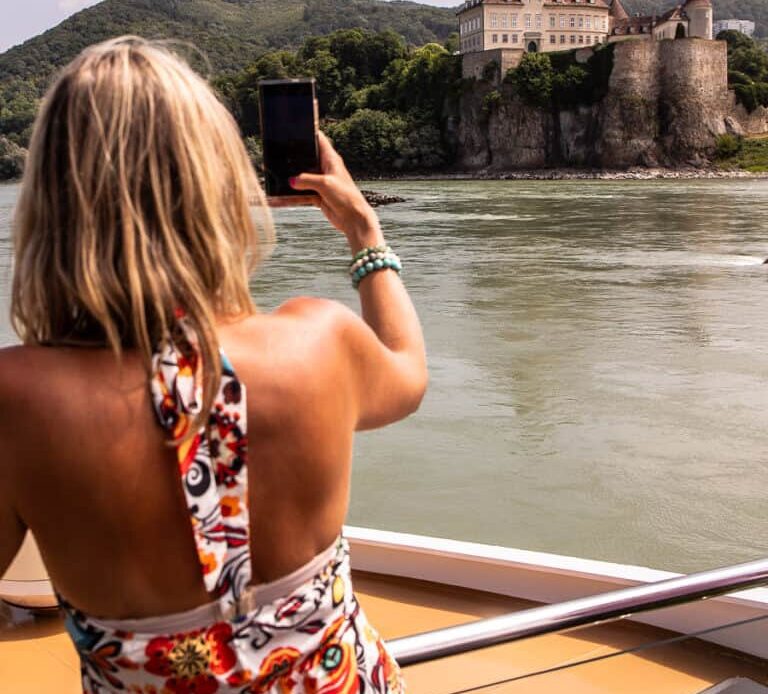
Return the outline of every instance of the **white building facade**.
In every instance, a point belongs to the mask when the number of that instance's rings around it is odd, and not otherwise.
[[[714,22],[713,30],[715,37],[722,31],[731,30],[739,32],[746,35],[746,36],[753,37],[755,30],[755,21],[736,19],[728,19],[724,20],[719,20]]]
[[[518,50],[522,52],[545,52],[567,50],[605,42],[609,32],[609,7],[605,0],[468,0],[457,11],[459,21],[460,49],[462,54],[494,50]]]

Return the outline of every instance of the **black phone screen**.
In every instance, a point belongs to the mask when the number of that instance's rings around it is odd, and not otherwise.
[[[302,173],[319,171],[314,79],[299,80],[269,80],[260,82],[261,115],[266,191],[268,196],[284,196],[307,195],[308,191],[295,191],[289,184],[289,179]]]

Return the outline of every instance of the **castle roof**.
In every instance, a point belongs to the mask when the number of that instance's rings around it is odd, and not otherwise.
[[[610,7],[610,16],[617,20],[621,20],[628,19],[629,16],[620,0],[612,0]]]
[[[640,34],[651,34],[656,19],[653,17],[642,17],[634,16],[619,20],[615,20],[611,33],[615,35]]]
[[[687,20],[688,18],[683,5],[679,5],[658,16],[626,16],[623,18],[617,18],[614,20],[611,32],[614,35],[643,34],[652,33],[654,27],[669,21],[683,20]],[[710,0],[688,0],[694,2],[710,2]]]

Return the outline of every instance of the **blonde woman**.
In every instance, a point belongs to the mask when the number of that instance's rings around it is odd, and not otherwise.
[[[233,120],[201,79],[166,50],[129,36],[89,48],[64,70],[47,96],[36,124],[16,218],[12,319],[25,345],[0,351],[0,574],[9,566],[28,528],[33,532],[62,603],[68,629],[81,656],[83,687],[86,692],[397,692],[403,689],[398,668],[360,609],[351,587],[348,548],[340,534],[348,503],[352,441],[355,430],[381,427],[416,410],[427,386],[424,348],[418,319],[399,277],[400,262],[386,246],[378,222],[328,141],[321,137],[322,174],[299,176],[294,186],[318,190],[326,216],[347,238],[352,253],[351,276],[359,291],[363,320],[334,302],[305,298],[292,299],[270,315],[255,310],[247,281],[272,234],[268,210]]]

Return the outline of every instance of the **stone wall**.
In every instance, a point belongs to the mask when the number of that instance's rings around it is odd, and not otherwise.
[[[505,76],[508,70],[517,66],[520,62],[524,53],[523,49],[498,48],[500,49],[488,50],[464,54],[462,61],[462,76],[465,78],[472,78],[479,79],[483,77],[483,72],[486,66],[491,62],[495,62],[499,65],[501,70],[500,75],[502,79]]]
[[[569,111],[553,112],[522,104],[509,85],[499,86],[503,98],[490,112],[484,97],[494,86],[480,82],[462,100],[462,124],[459,130],[459,159],[461,167],[502,169],[582,166],[621,169],[636,166],[700,166],[706,164],[714,152],[718,135],[728,132],[752,133],[768,131],[768,110],[762,108],[750,115],[734,105],[733,94],[727,89],[727,48],[725,43],[695,39],[656,40],[618,42],[614,48],[614,64],[607,95],[598,103]]]

